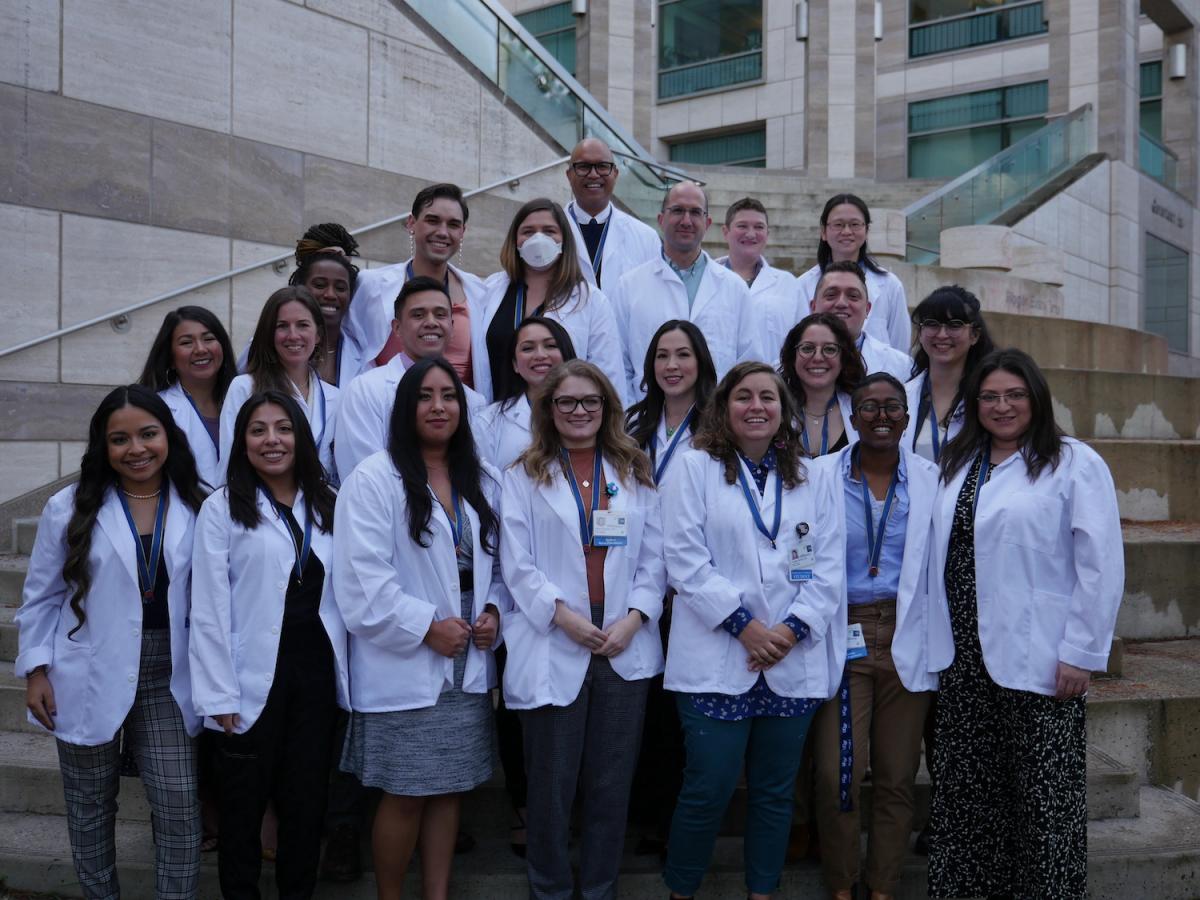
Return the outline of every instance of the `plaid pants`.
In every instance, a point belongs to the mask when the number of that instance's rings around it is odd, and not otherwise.
[[[170,690],[171,666],[170,638],[168,629],[143,630],[138,688],[124,727],[131,741],[152,812],[152,823],[156,852],[156,895],[159,900],[190,900],[198,895],[201,833],[194,745],[185,728],[181,714]],[[84,897],[94,900],[120,897],[116,865],[115,836],[121,741],[119,736],[99,746],[79,746],[57,741],[73,860]]]

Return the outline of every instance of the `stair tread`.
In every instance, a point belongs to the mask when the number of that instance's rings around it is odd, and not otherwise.
[[[1136,642],[1126,640],[1124,651],[1124,674],[1119,677],[1102,677],[1094,680],[1088,694],[1089,704],[1118,702],[1171,700],[1200,698],[1200,639],[1180,639],[1176,640]]]

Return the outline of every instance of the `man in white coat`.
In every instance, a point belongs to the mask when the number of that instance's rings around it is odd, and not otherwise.
[[[700,247],[711,222],[706,195],[698,184],[680,181],[666,193],[658,220],[663,234],[660,255],[626,273],[610,296],[622,339],[625,371],[629,389],[626,396],[635,401],[643,396],[641,384],[644,357],[655,332],[665,321],[676,319],[692,321],[705,334],[719,379],[738,361],[761,358],[758,327],[755,322],[746,284],[737,274],[712,260]]]
[[[734,202],[727,208],[722,233],[730,252],[716,261],[741,277],[748,287],[752,312],[760,327],[759,346],[767,361],[775,365],[785,336],[795,322],[787,322],[794,307],[797,280],[791,273],[772,267],[763,254],[769,239],[769,227],[767,211],[761,202],[753,198],[745,197]]]
[[[856,262],[831,262],[816,285],[816,292],[810,303],[811,312],[829,312],[843,320],[860,350],[868,374],[881,371],[889,373],[904,384],[912,375],[912,359],[905,353],[865,332],[864,325],[871,308],[865,280]]]
[[[581,268],[589,283],[597,287],[614,287],[627,271],[657,256],[659,251],[658,237],[650,226],[616,208],[610,201],[620,172],[610,148],[597,138],[586,138],[574,148],[565,173],[574,198],[567,206],[569,224],[573,231]]]
[[[455,324],[451,302],[441,282],[421,275],[405,282],[394,304],[392,331],[402,349],[385,365],[367,372],[353,380],[342,395],[338,413],[334,453],[340,477],[344,480],[363,459],[387,447],[391,415],[394,406],[397,386],[407,368],[419,359],[442,356],[452,336]],[[470,388],[465,388],[469,413],[472,417],[487,406],[485,399]]]

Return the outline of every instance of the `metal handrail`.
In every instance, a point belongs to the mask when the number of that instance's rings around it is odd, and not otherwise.
[[[654,161],[650,161],[616,149],[612,149],[613,156],[634,160],[647,167],[656,170],[677,181],[688,181],[704,187],[706,182],[683,170]]]
[[[224,281],[260,268],[275,265],[295,255],[293,250],[230,270],[132,304],[0,350],[0,358],[55,340],[108,321],[118,320],[142,309]],[[570,156],[562,156],[550,162],[522,172],[464,192],[464,199],[476,196],[506,185],[515,186],[523,179],[569,162]],[[408,211],[350,231],[350,235],[360,235],[401,222],[409,216]]]

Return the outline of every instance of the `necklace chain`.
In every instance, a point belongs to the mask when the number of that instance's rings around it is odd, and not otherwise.
[[[152,499],[158,497],[161,492],[161,488],[160,488],[149,494],[137,494],[127,490],[122,487],[121,489],[123,494],[131,499],[144,500]]]

